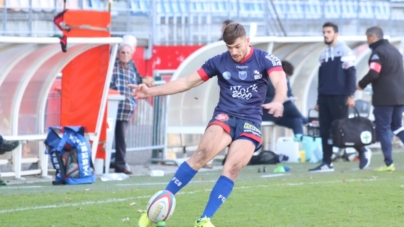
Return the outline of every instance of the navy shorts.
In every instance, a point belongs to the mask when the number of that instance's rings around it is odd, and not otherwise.
[[[249,140],[254,144],[257,150],[261,148],[262,140],[261,134],[260,125],[247,120],[235,118],[223,113],[219,113],[210,120],[208,127],[211,125],[217,125],[222,127],[231,137],[233,141],[238,139],[242,139]]]

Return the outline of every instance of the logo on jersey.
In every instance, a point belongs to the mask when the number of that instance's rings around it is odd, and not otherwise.
[[[236,68],[243,69],[247,69],[248,67],[249,66],[243,65],[242,66],[236,65]]]
[[[228,115],[226,114],[221,113],[221,114],[216,115],[215,119],[221,121],[228,121],[229,119]]]
[[[227,80],[228,80],[232,77],[231,76],[230,72],[226,71],[225,72],[224,71],[222,75],[223,77],[224,78]]]
[[[241,80],[245,80],[247,77],[247,71],[239,71],[239,77]]]
[[[282,66],[280,59],[275,56],[271,54],[269,54],[264,57],[271,61],[272,65],[275,66]]]
[[[262,74],[257,70],[254,70],[254,79],[257,80],[262,78]]]
[[[247,100],[251,98],[252,97],[254,92],[258,92],[257,89],[258,88],[256,84],[253,84],[248,87],[236,86],[231,86],[230,89],[232,92],[232,97],[235,98],[243,99]]]

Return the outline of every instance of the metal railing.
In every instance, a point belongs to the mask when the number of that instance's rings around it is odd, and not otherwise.
[[[166,109],[166,96],[160,96],[142,100],[138,100],[138,102],[128,128],[128,132],[126,136],[127,151],[130,152],[134,151],[157,150],[163,150],[165,147],[165,131]],[[155,86],[161,85],[165,83],[164,81],[156,81]]]

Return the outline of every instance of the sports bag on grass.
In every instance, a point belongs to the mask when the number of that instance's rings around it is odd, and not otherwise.
[[[347,147],[364,146],[369,145],[375,142],[375,131],[373,123],[367,118],[360,116],[358,110],[354,107],[354,118],[346,118],[340,119],[333,121],[330,131],[331,134],[332,144],[337,147],[343,148]]]
[[[279,155],[271,151],[263,150],[262,151],[254,153],[249,162],[248,165],[268,164],[276,164],[281,162],[282,161],[286,161],[288,160],[288,156],[284,155]],[[227,155],[226,155],[222,161],[222,165],[224,165],[226,161]]]
[[[56,172],[55,179],[52,183],[55,185],[64,184],[90,184],[96,181],[96,177],[93,171],[93,165],[91,159],[91,147],[84,135],[84,128],[80,126],[67,126],[63,128],[63,134],[61,138],[56,131],[62,128],[49,128],[47,137],[45,141],[46,149],[45,153],[50,155],[52,164]]]
[[[275,164],[280,163],[279,159],[279,155],[271,151],[263,150],[257,154],[253,154],[248,164],[249,165],[270,164]]]

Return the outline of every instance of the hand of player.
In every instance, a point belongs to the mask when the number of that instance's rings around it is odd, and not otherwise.
[[[155,82],[153,77],[151,77],[147,76],[147,77],[142,78],[142,82],[148,86],[150,87],[154,86],[154,82]]]
[[[355,106],[355,101],[353,97],[349,96],[347,99],[346,104],[349,108],[351,108]]]
[[[147,85],[145,84],[136,85],[132,84],[128,84],[128,85],[132,90],[132,95],[133,95],[135,99],[144,99],[149,97],[149,89]]]
[[[271,103],[263,104],[262,107],[269,110],[268,113],[274,115],[274,117],[281,117],[283,114],[284,107],[282,103],[278,102],[269,102]]]
[[[319,109],[319,105],[317,105],[314,107],[314,111],[315,109],[318,113]]]
[[[356,88],[356,89],[361,91],[362,90],[363,90],[358,84]]]

